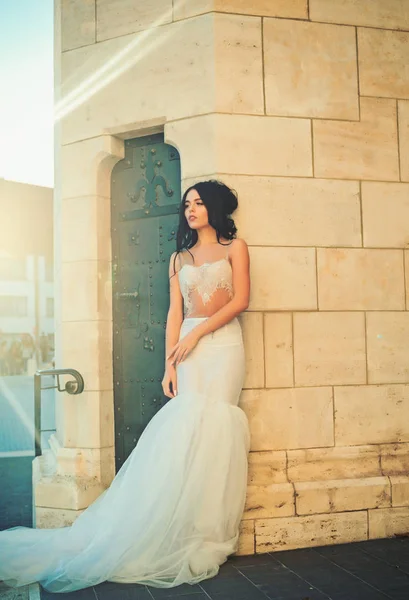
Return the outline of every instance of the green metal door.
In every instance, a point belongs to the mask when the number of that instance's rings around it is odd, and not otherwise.
[[[176,236],[179,206],[181,198],[180,169],[180,158],[176,149],[164,143],[162,134],[125,141],[125,158],[114,167],[112,178],[112,215],[113,301],[113,355],[114,391],[116,470],[120,468],[131,452],[149,421],[168,399],[163,393],[161,383],[164,374],[166,317],[169,306],[169,286],[168,273],[169,257],[176,248]]]

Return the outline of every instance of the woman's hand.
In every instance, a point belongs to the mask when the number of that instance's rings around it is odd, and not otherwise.
[[[167,361],[176,366],[186,358],[188,354],[192,351],[197,344],[200,339],[200,335],[196,332],[192,330],[173,347],[166,358]]]
[[[162,385],[163,391],[166,396],[170,398],[175,397],[177,393],[177,379],[176,370],[174,366],[170,364],[167,364],[164,376],[162,381]],[[172,384],[173,396],[169,385]]]

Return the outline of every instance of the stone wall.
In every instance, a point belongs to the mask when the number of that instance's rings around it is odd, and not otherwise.
[[[252,289],[250,307],[241,317],[247,352],[247,373],[241,403],[249,418],[252,434],[248,493],[239,550],[242,554],[390,536],[409,529],[409,183],[409,10],[406,0],[161,0],[137,4],[125,0],[64,0],[56,15],[62,15],[60,104],[61,166],[60,213],[65,223],[75,222],[75,233],[63,238],[61,274],[62,301],[61,350],[65,364],[74,358],[92,385],[79,404],[67,403],[61,415],[56,452],[60,474],[97,479],[103,487],[112,477],[113,442],[109,217],[110,169],[123,154],[123,139],[159,131],[180,151],[184,186],[204,177],[218,176],[238,190],[240,199],[236,222],[250,249]],[[74,518],[93,496],[80,494],[80,483],[73,481],[78,492],[52,509],[55,518]],[[81,294],[70,298],[71,282],[82,280]]]

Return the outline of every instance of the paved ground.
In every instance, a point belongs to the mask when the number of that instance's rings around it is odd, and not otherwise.
[[[0,530],[20,525],[27,526],[32,526],[32,485],[31,481],[32,473],[32,463],[33,457],[13,457],[9,458],[0,458],[0,480],[1,484],[0,503]]]
[[[280,552],[247,557],[232,557],[221,567],[219,575],[194,586],[185,585],[166,590],[134,584],[122,584],[104,583],[91,588],[68,594],[52,594],[42,591],[41,596],[42,600],[168,600],[371,600],[409,600],[409,537],[397,538],[334,546]]]
[[[25,586],[21,588],[15,590],[11,588],[7,587],[0,581],[0,600],[29,600],[29,587]]]

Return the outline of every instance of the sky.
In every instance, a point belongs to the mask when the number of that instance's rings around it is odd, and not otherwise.
[[[53,0],[0,0],[0,178],[49,187],[53,187],[53,18]]]

